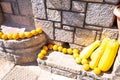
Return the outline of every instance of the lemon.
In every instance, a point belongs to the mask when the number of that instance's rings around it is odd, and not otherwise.
[[[32,37],[32,33],[30,32],[25,32],[25,36],[28,38]]]
[[[58,51],[60,51],[61,52],[63,48],[64,47],[60,46],[58,47]]]
[[[31,32],[33,36],[34,34],[34,36],[38,34],[39,33],[35,30],[32,30]]]
[[[73,52],[71,48],[69,48],[68,50],[67,48],[67,53],[70,54],[74,53]]]
[[[58,46],[56,45],[54,45],[53,48],[54,51],[57,51],[58,50]]]
[[[42,34],[42,29],[41,28],[37,28],[36,31],[36,32],[40,34],[41,32]]]
[[[82,66],[84,70],[88,71],[89,69],[89,64],[85,64]]]
[[[75,60],[77,64],[80,64],[82,59],[79,57],[78,56]]]
[[[47,53],[47,51],[42,49],[40,53],[46,55]]]
[[[7,34],[8,39],[12,39],[12,34]]]
[[[43,46],[43,50],[46,50],[47,52],[48,48],[47,46]]]
[[[75,59],[80,56],[79,55],[78,53],[74,53],[73,56],[74,60]]]
[[[1,31],[0,34],[0,39],[2,37],[3,33]]]
[[[49,44],[48,47],[48,49],[52,50],[53,49],[53,45],[51,44]]]
[[[78,49],[73,49],[73,55],[75,53],[79,53]]]
[[[26,38],[25,37],[25,33],[19,33],[19,37],[22,39]]]
[[[97,75],[100,75],[101,74],[101,70],[98,68],[94,68],[93,72]]]
[[[16,40],[19,39],[19,34],[18,33],[14,33],[12,36],[12,38]]]
[[[6,34],[4,34],[0,37],[4,40],[7,40],[8,38]]]
[[[82,59],[81,63],[84,64],[88,64],[88,60],[86,59]]]
[[[39,59],[43,59],[44,58],[44,54],[40,53],[39,52],[38,57]]]
[[[65,55],[67,53],[67,49],[65,48],[63,48],[62,51]]]

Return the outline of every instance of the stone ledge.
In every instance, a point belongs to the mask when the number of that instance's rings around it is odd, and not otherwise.
[[[50,68],[48,69],[47,70],[48,70],[52,73],[53,73],[64,76],[75,79],[80,80],[82,79],[89,80],[89,76],[91,79],[92,80],[96,80],[94,79],[100,80],[104,80],[102,79],[109,80],[107,79],[113,80],[110,78],[112,78],[110,73],[104,73],[99,76],[96,76],[95,73],[94,75],[92,71],[87,71],[87,72],[83,70],[81,65],[76,64],[75,61],[71,55],[66,55],[60,52],[53,51],[55,52],[49,52],[49,55],[46,56],[44,60],[37,59],[38,65],[39,63],[40,68],[46,70],[46,67],[46,66]]]

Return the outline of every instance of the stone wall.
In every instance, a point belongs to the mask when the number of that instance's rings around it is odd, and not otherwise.
[[[29,0],[1,0],[0,4],[2,8],[3,13],[5,18],[5,24],[11,24],[16,27],[16,25],[24,26],[26,29],[32,28],[33,30],[34,26],[34,21],[33,17],[32,8],[31,1]]]
[[[100,39],[106,37],[106,36],[117,39],[118,35],[118,33],[117,28],[113,25],[115,20],[115,16],[113,15],[113,11],[115,7],[115,5],[119,3],[119,0],[80,0],[31,0],[32,2],[33,13],[35,18],[35,26],[38,27],[42,27],[45,32],[51,40],[55,40],[59,42],[68,42],[71,46],[71,47],[75,45],[78,46],[86,46],[98,39]]]

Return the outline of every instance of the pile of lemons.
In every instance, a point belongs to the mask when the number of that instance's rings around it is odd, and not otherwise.
[[[44,45],[41,50],[38,54],[38,58],[42,60],[43,58],[44,60],[44,58],[48,52],[48,50],[58,51],[63,53],[64,54],[68,54],[72,56],[73,56],[74,59],[77,64],[81,64],[83,69],[86,71],[90,70],[89,63],[88,65],[89,61],[87,59],[83,59],[80,57],[80,53],[78,49],[66,48],[65,48],[61,46],[50,44],[46,45]],[[101,72],[100,73],[98,69],[95,69],[93,72],[97,75],[99,75]]]
[[[5,34],[1,32],[0,33],[0,39],[7,40],[16,40],[20,39],[29,38],[42,33],[42,29],[41,28],[37,28],[37,29],[29,31],[29,32],[18,33],[10,34]]]

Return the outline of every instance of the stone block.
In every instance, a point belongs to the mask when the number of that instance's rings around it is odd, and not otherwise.
[[[93,2],[103,2],[103,0],[80,0],[82,1]]]
[[[74,1],[72,3],[72,11],[83,12],[85,12],[86,8],[86,2]]]
[[[48,20],[57,21],[61,21],[61,12],[60,11],[47,9],[47,12]]]
[[[65,10],[69,10],[70,8],[70,0],[47,0],[47,8],[60,9]]]
[[[105,2],[114,4],[118,4],[120,1],[120,0],[105,0]]]
[[[19,10],[21,15],[32,16],[33,16],[32,11],[32,5],[31,0],[24,0],[26,1],[22,0],[17,0],[18,6],[19,6]]]
[[[102,27],[94,26],[89,25],[85,25],[85,28],[94,30],[101,31],[102,29]]]
[[[72,26],[83,27],[84,20],[84,16],[86,16],[82,13],[78,13],[70,12],[63,12],[63,17],[62,15],[63,19],[62,17],[63,21],[63,24],[71,25]]]
[[[52,73],[64,76],[75,79],[77,78],[77,75],[74,73],[73,73],[66,71],[55,68],[52,68]]]
[[[73,41],[73,32],[63,30],[59,29],[55,29],[55,40],[66,42],[70,42],[71,44]]]
[[[49,56],[47,56],[46,64],[47,66],[51,66],[51,67],[59,69],[65,71],[63,72],[67,71],[71,73],[80,74],[81,74],[82,66],[75,63],[75,61],[71,55],[66,55],[60,52],[54,51],[55,52],[50,52]],[[62,64],[61,65],[61,63],[62,63]],[[76,76],[77,76],[77,75],[76,74]]]
[[[13,2],[11,3],[12,5],[13,13],[16,15],[20,14],[19,13],[19,8],[17,2]]]
[[[73,31],[74,29],[74,27],[63,25],[63,29],[68,30],[69,30]]]
[[[2,8],[3,12],[12,14],[13,13],[12,10],[11,3],[9,2],[2,2],[0,3]]]
[[[35,19],[35,26],[36,28],[41,27],[46,34],[47,34],[48,38],[53,39],[53,23],[51,21],[39,20]]]
[[[93,3],[89,3],[88,6],[87,11],[86,18],[85,22],[88,24],[96,25],[106,27],[112,27],[112,24],[113,26],[115,16],[113,15],[113,11],[115,7],[116,6],[108,4],[104,4],[96,3],[97,4]]]
[[[5,48],[16,50],[14,49],[23,49],[35,46],[43,43],[46,42],[46,38],[45,34],[40,34],[40,35],[32,37],[33,38],[28,39],[18,40],[19,41],[13,40],[9,40],[3,41],[3,44]],[[11,46],[12,46],[12,47],[11,48]]]
[[[76,28],[75,36],[74,41],[75,44],[87,46],[93,42],[94,42],[96,35],[96,31],[92,30],[88,30]]]
[[[46,0],[31,0],[32,4],[33,15],[37,18],[44,19],[46,19],[46,14],[44,1]]]
[[[55,27],[60,28],[61,28],[61,23],[56,22],[54,23]]]
[[[4,15],[6,19],[6,21],[11,23],[15,23],[27,26],[34,26],[34,21],[32,17],[23,16],[17,15],[6,15],[8,14]]]
[[[101,38],[102,39],[106,37],[108,37],[112,39],[118,39],[118,33],[119,35],[118,29],[112,29],[104,28],[102,33]]]

